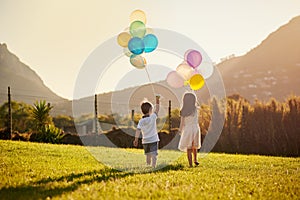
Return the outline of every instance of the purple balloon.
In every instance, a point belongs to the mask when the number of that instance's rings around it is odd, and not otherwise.
[[[190,67],[191,66],[193,68],[194,68],[198,67],[201,63],[202,59],[202,56],[200,52],[195,50],[192,50],[187,53],[186,60]]]
[[[192,49],[190,49],[186,51],[184,55],[184,60],[186,63],[187,59],[187,55],[192,51],[194,50]]]

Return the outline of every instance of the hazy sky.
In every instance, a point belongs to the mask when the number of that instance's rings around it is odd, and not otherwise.
[[[170,29],[185,35],[197,42],[206,52],[214,62],[219,62],[220,58],[233,54],[238,55],[244,54],[256,46],[271,33],[294,17],[300,14],[300,0],[294,0],[185,0],[111,0],[107,1],[101,0],[76,1],[72,0],[0,0],[0,42],[8,45],[9,50],[16,54],[24,63],[28,65],[39,74],[47,86],[60,96],[71,99],[77,75],[83,63],[92,51],[103,42],[116,35],[129,25],[129,14],[136,9],[142,9],[147,15],[147,25],[156,28]]]

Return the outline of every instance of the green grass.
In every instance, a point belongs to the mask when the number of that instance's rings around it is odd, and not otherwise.
[[[300,158],[286,158],[249,155],[210,154],[200,160],[201,166],[189,169],[184,153],[172,164],[155,172],[133,173],[126,171],[118,171],[101,164],[91,155],[90,151],[97,152],[97,148],[92,148],[88,150],[84,147],[67,145],[57,145],[7,141],[0,141],[0,199],[101,199],[300,199]],[[115,150],[99,148],[99,152],[115,153],[112,160],[119,159],[120,163],[126,158],[118,155]],[[142,150],[127,150],[136,154],[142,154]],[[159,153],[167,155],[172,152],[165,151]],[[102,156],[93,153],[97,159]]]

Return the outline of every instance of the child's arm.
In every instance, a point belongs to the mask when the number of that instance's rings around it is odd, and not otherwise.
[[[181,120],[179,130],[180,134],[181,133],[185,125],[184,122],[184,117],[181,116]]]
[[[156,97],[156,103],[155,112],[157,116],[160,108],[160,97],[158,94]]]
[[[133,144],[136,148],[138,145],[138,139],[140,135],[141,131],[142,130],[138,129],[136,130],[135,139],[134,141]]]

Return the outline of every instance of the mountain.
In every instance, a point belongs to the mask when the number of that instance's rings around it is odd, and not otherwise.
[[[282,100],[291,94],[300,95],[300,16],[294,18],[271,34],[256,47],[244,55],[237,57],[231,56],[217,65],[223,79],[227,96],[235,94],[239,94],[251,102],[256,99],[266,101],[273,97],[278,100]],[[54,104],[53,115],[59,114],[72,115],[72,102],[64,99],[58,96],[48,88],[44,84],[37,74],[26,65],[21,62],[16,56],[9,52],[5,44],[0,44],[0,104],[7,100],[7,86],[11,86],[13,100],[22,101],[31,104],[37,100],[44,99]],[[162,81],[158,83],[139,86],[125,89],[121,91],[110,92],[98,95],[98,110],[99,114],[115,112],[122,113],[129,113],[133,109],[139,112],[139,104],[145,97],[154,102],[153,91],[162,95],[162,112],[167,114],[169,100],[172,100],[172,107],[179,107],[181,99],[176,98],[176,94],[180,93],[185,89],[174,90],[170,90],[166,82]],[[94,105],[94,96],[84,98],[80,100],[74,100],[74,104],[79,113],[93,113]],[[201,102],[205,102],[209,95],[207,89],[205,88],[196,92]]]
[[[256,47],[244,55],[238,57],[230,56],[230,58],[220,63],[216,66],[221,73],[224,83],[227,97],[235,94],[239,94],[250,102],[254,102],[257,99],[263,101],[267,101],[272,97],[280,101],[282,101],[290,95],[300,95],[300,19],[300,15],[288,21],[290,22],[282,26],[272,33]],[[135,108],[139,113],[139,104],[144,97],[146,97],[154,102],[152,86],[148,84],[143,86],[130,88],[120,91],[98,95],[98,103],[99,113],[109,113],[111,106],[122,109],[121,105],[118,106],[114,99],[118,99],[120,104],[125,104],[124,99],[129,99],[127,110]],[[182,90],[169,90],[166,81],[162,81],[153,85],[156,93],[160,93],[164,98],[162,99],[163,107],[166,110],[168,106],[168,100],[172,100],[173,106],[176,107],[180,106],[181,98],[177,99],[173,92],[181,94]],[[209,95],[207,88],[205,87],[196,93],[201,102],[206,102]],[[104,102],[110,102],[114,102],[108,106]],[[93,98],[84,100],[93,102]],[[90,105],[91,113],[93,108]],[[112,95],[117,96],[112,99]]]
[[[169,88],[169,87],[165,81],[161,81],[161,82],[143,85],[138,87],[133,87],[129,88],[119,91],[111,92],[97,95],[98,111],[99,114],[109,114],[113,113],[124,114],[130,114],[132,109],[136,112],[140,113],[140,105],[143,100],[147,99],[154,104],[155,102],[155,98],[154,94],[161,94],[161,108],[160,110],[161,116],[167,115],[168,111],[169,104],[169,100],[171,100],[172,107],[179,107],[181,100],[181,94],[186,90],[182,88],[174,90]],[[92,97],[88,97],[73,101],[74,113],[87,113],[94,114],[94,96]],[[155,93],[152,93],[154,89]]]
[[[245,55],[231,58],[220,63],[217,66],[221,73],[223,78],[227,95],[231,95],[237,93],[249,100],[252,101],[256,99],[266,101],[271,97],[281,100],[292,94],[300,95],[300,36],[300,16],[294,18],[288,23],[282,26],[277,30],[269,35],[264,41]]]
[[[35,101],[40,100],[46,100],[51,103],[66,102],[68,101],[57,95],[46,86],[45,85],[40,77],[28,66],[20,61],[18,57],[9,51],[6,44],[0,44],[0,104],[3,104],[7,99],[7,89],[9,85],[11,89],[11,94],[12,100],[24,102],[32,105]]]

